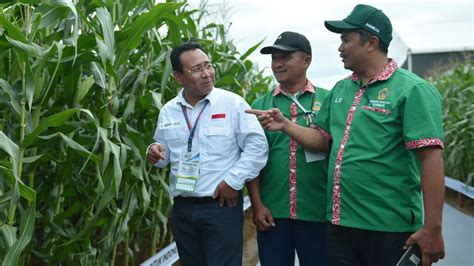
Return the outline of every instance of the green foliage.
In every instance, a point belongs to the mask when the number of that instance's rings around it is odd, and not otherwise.
[[[468,58],[463,62],[454,63],[446,70],[439,73],[432,81],[434,85],[438,88],[443,97],[443,121],[445,132],[445,166],[447,175],[474,186],[474,103],[474,62]]]
[[[157,4],[150,0],[87,1],[83,0],[48,0],[44,1],[1,1],[0,22],[0,262],[4,265],[33,265],[40,264],[95,265],[136,264],[143,261],[170,241],[167,217],[171,201],[167,184],[168,169],[157,169],[146,162],[145,151],[153,136],[157,117],[162,105],[176,95],[179,88],[171,78],[171,66],[168,58],[172,47],[186,40],[196,39],[203,43],[217,67],[218,82],[216,86],[231,90],[244,96],[250,101],[267,89],[272,78],[266,77],[246,58],[259,44],[240,55],[232,42],[226,39],[228,26],[203,21],[205,10],[191,10],[186,3],[171,1]]]

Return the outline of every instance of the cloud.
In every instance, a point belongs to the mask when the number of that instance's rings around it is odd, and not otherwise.
[[[237,0],[227,1],[209,0],[209,4],[216,5],[224,3],[230,7],[232,16],[225,18],[233,23],[229,33],[238,48],[244,51],[265,38],[264,45],[271,45],[277,36],[283,31],[290,30],[302,33],[310,40],[313,50],[313,61],[308,71],[309,78],[317,85],[329,88],[338,80],[346,76],[350,73],[342,67],[337,49],[339,45],[339,36],[326,30],[324,26],[324,20],[337,20],[346,17],[355,5],[353,1],[345,0],[318,1],[310,0]],[[401,1],[397,0],[364,1],[383,10],[391,20],[395,31],[400,36],[399,45],[391,44],[389,56],[393,53],[398,55],[405,44],[415,51],[460,49],[466,47],[474,50],[473,31],[473,15],[474,5],[471,0],[446,0],[442,1],[422,0]],[[270,65],[270,57],[266,55],[260,55],[258,52],[249,57],[262,67]],[[195,5],[199,0],[190,0],[190,4]],[[271,75],[271,71],[267,70],[267,74]]]

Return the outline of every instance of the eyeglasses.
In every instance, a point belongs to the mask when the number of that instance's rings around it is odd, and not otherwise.
[[[203,64],[205,65],[203,66],[197,66],[189,70],[183,70],[194,76],[197,76],[202,74],[204,70],[209,71],[215,70],[214,69],[214,65],[210,63]]]

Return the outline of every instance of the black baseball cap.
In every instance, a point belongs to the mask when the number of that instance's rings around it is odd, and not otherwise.
[[[260,52],[262,54],[272,54],[273,50],[278,50],[288,52],[302,51],[309,55],[312,55],[312,52],[310,44],[308,40],[304,35],[294,32],[289,31],[285,31],[279,35],[272,46],[268,46],[261,49]]]
[[[366,30],[376,36],[384,43],[388,46],[392,39],[392,27],[391,23],[389,19],[381,10],[369,5],[360,4],[355,6],[351,13],[344,19],[339,21],[325,21],[325,26],[329,31],[337,33],[341,33],[347,30],[362,29]]]

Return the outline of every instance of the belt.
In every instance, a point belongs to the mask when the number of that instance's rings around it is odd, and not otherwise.
[[[208,203],[217,202],[217,200],[219,199],[208,196],[209,197],[189,197],[178,196],[174,197],[174,202],[184,202],[197,204],[201,204]]]

